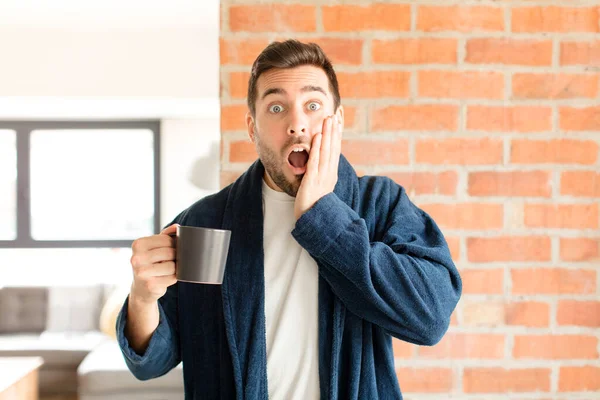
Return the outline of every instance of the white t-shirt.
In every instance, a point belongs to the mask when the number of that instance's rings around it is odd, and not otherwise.
[[[296,242],[291,233],[295,226],[294,207],[295,198],[284,193],[273,190],[263,181],[264,245],[265,302],[268,390],[270,399],[302,400],[319,399],[318,320],[318,268],[314,259]]]

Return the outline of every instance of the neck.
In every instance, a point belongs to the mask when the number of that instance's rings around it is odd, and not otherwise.
[[[283,190],[276,185],[269,175],[265,169],[265,172],[263,178],[268,186],[272,189],[278,192],[283,192]]]

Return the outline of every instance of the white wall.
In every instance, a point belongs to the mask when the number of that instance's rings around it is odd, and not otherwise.
[[[161,173],[161,226],[165,226],[180,212],[202,197],[215,192],[219,189],[219,162],[220,142],[219,119],[168,119],[162,121],[161,128],[163,132],[161,143],[162,168]]]
[[[0,0],[0,52],[2,59],[0,66],[0,96],[115,97],[218,98],[218,56],[219,0],[122,1],[112,0],[55,0],[51,1],[33,0]]]
[[[218,38],[211,34],[213,41],[202,38],[208,33],[203,27],[152,27],[137,31],[128,31],[121,28],[109,31],[104,28],[85,29],[81,28],[3,26],[0,24],[0,52],[2,59],[0,78],[0,96],[21,96],[154,97],[181,98],[218,97],[218,43]],[[200,45],[200,37],[204,41],[205,45]]]

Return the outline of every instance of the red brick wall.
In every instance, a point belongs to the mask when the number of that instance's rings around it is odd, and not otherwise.
[[[255,159],[256,154],[244,131],[245,97],[249,66],[269,40],[290,37],[319,42],[331,57],[338,72],[343,103],[347,113],[343,152],[361,173],[388,175],[404,186],[416,203],[433,215],[446,234],[464,282],[464,294],[445,338],[435,347],[419,347],[395,341],[396,364],[402,388],[409,398],[443,399],[448,392],[458,399],[501,398],[546,399],[595,398],[600,395],[600,281],[598,275],[600,260],[600,159],[600,11],[599,2],[556,0],[487,0],[460,5],[440,0],[373,3],[359,0],[343,5],[322,0],[282,1],[222,0],[221,11],[222,185],[229,183]]]

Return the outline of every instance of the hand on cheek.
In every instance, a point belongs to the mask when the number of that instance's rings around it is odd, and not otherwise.
[[[312,144],[307,165],[307,170],[303,178],[295,200],[295,216],[297,220],[307,211],[320,199],[324,196],[332,192],[337,182],[338,176],[338,168],[341,151],[341,128],[336,116],[329,116],[323,122],[322,133],[318,134],[313,137]]]

